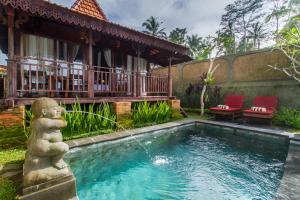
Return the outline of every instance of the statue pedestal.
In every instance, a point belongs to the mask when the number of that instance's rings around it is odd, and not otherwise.
[[[18,198],[21,200],[54,200],[52,199],[59,200],[77,200],[76,186],[76,182],[75,178],[73,174],[66,176],[50,180],[50,181],[36,185],[25,188],[23,188],[23,195]]]

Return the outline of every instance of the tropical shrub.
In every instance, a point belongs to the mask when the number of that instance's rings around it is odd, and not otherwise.
[[[171,120],[172,110],[170,106],[167,102],[162,102],[156,103],[151,105],[151,104],[145,101],[143,102],[134,104],[134,107],[132,116],[135,126],[140,126],[146,124],[157,123],[161,123]]]
[[[276,115],[274,119],[274,124],[281,126],[283,126],[295,129],[300,129],[300,110],[293,109],[285,107],[282,107]]]
[[[201,92],[204,86],[205,77],[207,76],[205,72],[200,78],[200,81],[197,82],[193,84],[190,83],[188,87],[186,89],[184,95],[181,95],[182,104],[184,107],[195,108],[200,108],[200,98]],[[209,85],[207,85],[207,91],[204,98],[205,106],[206,108],[218,105],[220,103],[221,97],[221,87],[217,86]],[[180,96],[180,95],[177,94],[177,96]]]
[[[116,117],[111,107],[108,103],[104,103],[101,105],[97,106],[94,104],[85,105],[81,106],[79,102],[77,102],[71,106],[71,112],[66,112],[64,117],[68,124],[66,128],[62,129],[62,133],[64,137],[71,138],[75,138],[79,135],[86,133],[98,132],[104,130],[114,130],[115,126]]]
[[[70,112],[65,113],[64,117],[67,122],[67,127],[62,129],[62,133],[65,139],[71,139],[85,136],[89,136],[97,132],[97,135],[100,131],[102,133],[111,132],[115,127],[116,116],[113,111],[112,107],[108,103],[104,103],[100,105],[96,106],[96,104],[89,104],[88,106],[84,105],[82,106],[78,101],[74,104],[69,107]],[[33,117],[31,110],[26,110],[26,126],[24,126],[25,134],[28,137],[30,133],[29,123]],[[67,108],[66,104],[60,106]]]
[[[173,111],[172,114],[171,118],[173,119],[171,120],[179,120],[184,118],[180,111]]]
[[[132,115],[130,114],[124,114],[126,115],[118,116],[117,123],[117,127],[115,127],[119,130],[130,129],[134,128],[134,123],[132,117]]]

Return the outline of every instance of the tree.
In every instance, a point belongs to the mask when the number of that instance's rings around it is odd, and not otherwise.
[[[206,38],[199,37],[196,33],[196,35],[187,36],[187,44],[190,49],[191,53],[191,55],[194,59],[199,60],[208,59],[208,57],[211,51],[211,45],[209,39],[207,39],[211,36],[209,36]]]
[[[247,31],[250,26],[255,23],[263,16],[262,9],[263,4],[263,0],[235,0],[234,3],[227,5],[225,9],[226,13],[222,15],[221,22],[221,26],[225,28],[228,24],[228,23],[232,24],[234,32],[235,33],[240,36],[240,43],[242,43],[244,48],[243,49],[245,52],[247,49]]]
[[[253,47],[259,49],[260,49],[260,43],[262,39],[265,39],[268,34],[267,31],[266,33],[263,27],[263,24],[261,24],[258,22],[252,25],[252,29],[250,30],[248,30],[248,38],[249,38],[253,39]]]
[[[227,23],[229,24],[216,32],[218,40],[219,45],[222,46],[223,50],[224,55],[236,53],[236,42],[235,35],[233,29],[233,23],[229,22]]]
[[[282,52],[288,59],[289,61],[289,65],[285,66],[271,65],[269,65],[269,67],[275,70],[280,71],[287,75],[288,77],[292,78],[300,83],[300,22],[300,17],[295,19],[298,23],[295,23],[292,27],[288,27],[282,30],[280,34],[280,40],[278,44],[274,49],[274,50],[278,50]]]
[[[267,16],[265,20],[267,23],[271,21],[271,20],[275,20],[276,25],[275,34],[277,39],[276,40],[278,39],[279,30],[280,26],[280,19],[288,14],[290,10],[287,5],[288,4],[288,0],[269,0],[267,1],[272,3],[272,7],[270,11],[271,11]]]
[[[187,44],[190,50],[191,56],[194,58],[196,58],[199,53],[200,49],[200,43],[202,39],[203,38],[199,37],[196,33],[195,35],[187,36]]]
[[[172,42],[182,45],[186,42],[186,36],[187,32],[186,28],[181,28],[183,29],[177,28],[175,29],[174,30],[170,32],[169,36],[169,40]]]
[[[215,60],[220,54],[222,50],[222,47],[219,46],[219,42],[217,41],[221,40],[219,38],[209,37],[208,36],[207,41],[210,45],[209,55],[209,67],[207,73],[203,74],[205,75],[203,82],[203,86],[200,97],[201,114],[202,116],[204,115],[205,101],[204,101],[208,85],[212,84],[214,80],[213,75],[220,65],[220,64],[215,65]],[[215,53],[215,55],[212,54]]]
[[[159,22],[156,17],[151,16],[150,18],[145,21],[142,25],[145,29],[143,32],[151,35],[159,37],[166,38],[165,28],[161,28],[161,26],[163,23],[164,22]]]

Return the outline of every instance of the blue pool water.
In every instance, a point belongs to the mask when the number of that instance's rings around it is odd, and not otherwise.
[[[274,197],[279,186],[288,149],[288,144],[287,140],[258,135],[254,133],[250,134],[226,128],[205,125],[201,126],[192,126],[180,128],[175,131],[164,131],[158,134],[150,134],[137,138],[149,152],[149,156],[136,140],[130,139],[95,145],[73,150],[66,156],[77,180],[77,192],[80,200],[127,200],[185,199],[190,200],[239,199],[243,200],[252,199],[264,199],[268,200]]]

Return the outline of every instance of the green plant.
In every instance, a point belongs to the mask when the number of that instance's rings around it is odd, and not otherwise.
[[[179,120],[184,118],[180,111],[172,111],[172,117],[171,115],[172,120]]]
[[[273,121],[274,121],[274,124],[281,126],[283,126],[295,129],[300,129],[300,110],[293,109],[285,107],[282,107],[276,115]]]
[[[151,105],[151,104],[145,101],[141,103],[135,103],[133,111],[132,118],[134,122],[135,126],[140,126],[145,124],[162,123],[167,121],[171,119],[172,110],[168,103],[164,102],[162,102],[156,103]]]
[[[114,129],[115,125],[116,117],[112,110],[111,106],[107,103],[103,103],[102,105],[96,106],[95,104],[91,104],[87,106],[85,105],[81,106],[79,102],[74,103],[71,107],[72,112],[67,112],[64,117],[67,122],[67,127],[62,130],[63,136],[68,139],[77,138],[83,134],[96,132],[100,132]]]
[[[17,192],[16,186],[14,182],[7,179],[3,178],[0,177],[0,199],[3,200],[12,200],[16,198]]]
[[[30,132],[30,124],[33,118],[33,114],[30,108],[29,111],[27,108],[25,111],[25,117],[23,125],[24,133],[27,139],[29,138]]]
[[[134,128],[134,122],[132,118],[132,115],[130,114],[124,114],[126,115],[119,116],[117,122],[117,129],[120,130],[126,129],[130,129]]]

